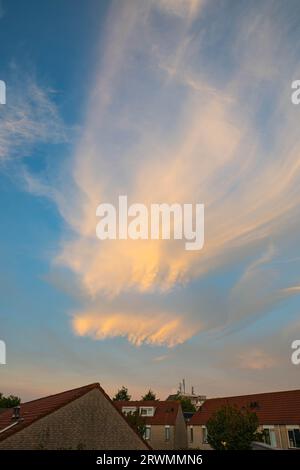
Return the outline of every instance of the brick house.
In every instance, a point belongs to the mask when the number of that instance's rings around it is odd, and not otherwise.
[[[173,449],[183,449],[187,448],[186,426],[180,402],[176,401],[115,401],[114,403],[117,409],[121,411],[125,415],[131,413],[138,412],[144,419],[146,427],[144,438],[150,445],[154,449],[172,450]]]
[[[20,408],[9,409],[0,414],[0,449],[22,449],[26,450],[43,449],[88,449],[103,450],[110,449],[122,450],[149,449],[149,447],[129,425],[124,417],[114,406],[111,400],[98,383],[89,385],[21,404]]]
[[[275,448],[286,449],[295,449],[300,448],[300,390],[293,390],[289,391],[275,392],[231,397],[208,399],[194,415],[189,422],[187,427],[188,443],[189,448],[211,449],[207,442],[207,434],[206,423],[215,411],[226,405],[236,406],[240,409],[249,409],[257,414],[259,425],[258,431],[264,430],[266,443]]]

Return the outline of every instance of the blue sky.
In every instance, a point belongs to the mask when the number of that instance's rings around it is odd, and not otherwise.
[[[300,109],[290,103],[291,82],[299,77],[299,26],[300,8],[296,0],[284,5],[279,1],[163,0],[135,1],[0,1],[0,78],[7,84],[7,104],[0,107],[0,338],[7,344],[7,365],[0,368],[1,392],[18,394],[26,399],[97,381],[111,394],[124,383],[136,398],[150,386],[162,398],[175,391],[182,377],[200,393],[215,396],[295,388],[299,386],[299,370],[291,362],[291,342],[299,337],[300,258],[299,253],[299,159],[300,141],[298,127]],[[127,194],[131,202],[205,203],[205,247],[199,252],[185,252],[182,245],[169,241],[100,241],[95,237],[96,208],[101,201],[115,202],[120,194]]]

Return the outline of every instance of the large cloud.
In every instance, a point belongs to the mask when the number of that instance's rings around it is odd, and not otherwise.
[[[185,312],[155,313],[151,320],[141,312],[102,312],[101,297],[113,298],[123,293],[167,292],[222,265],[243,250],[244,257],[254,244],[279,234],[290,222],[299,203],[299,163],[300,139],[297,130],[296,110],[292,109],[287,91],[295,66],[293,53],[283,55],[282,45],[287,40],[283,32],[265,16],[252,11],[238,18],[232,43],[227,45],[228,64],[223,67],[223,83],[217,76],[218,72],[206,50],[213,42],[212,35],[218,28],[219,17],[212,20],[206,37],[195,32],[194,21],[207,8],[203,2],[126,2],[113,5],[108,20],[106,35],[87,109],[85,128],[70,168],[71,177],[59,200],[59,208],[71,232],[64,240],[56,261],[74,272],[87,296],[99,306],[91,310],[88,306],[74,317],[73,325],[77,334],[97,337],[126,336],[136,344],[147,343],[174,345],[187,339],[202,327],[201,313],[191,324],[182,320]],[[96,208],[100,202],[116,202],[119,194],[128,194],[129,201],[147,204],[154,202],[203,202],[205,206],[206,228],[204,249],[198,253],[185,251],[182,243],[162,241],[100,241],[95,238]],[[250,264],[250,270],[236,288],[235,299],[249,285],[257,267]],[[158,15],[163,9],[164,15],[158,20]]]

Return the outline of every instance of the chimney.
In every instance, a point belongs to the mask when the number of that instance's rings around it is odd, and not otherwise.
[[[183,394],[185,394],[185,381],[184,377],[182,381],[183,387]]]
[[[12,419],[15,420],[19,420],[21,419],[20,412],[20,406],[18,405],[13,408],[13,412]]]

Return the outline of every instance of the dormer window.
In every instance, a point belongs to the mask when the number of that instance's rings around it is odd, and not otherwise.
[[[133,406],[125,406],[127,407],[122,407],[122,412],[124,415],[133,414],[137,411],[137,407]]]
[[[154,416],[154,409],[155,411],[154,407],[150,407],[142,406],[144,407],[140,407],[140,415],[142,416],[149,417]]]

